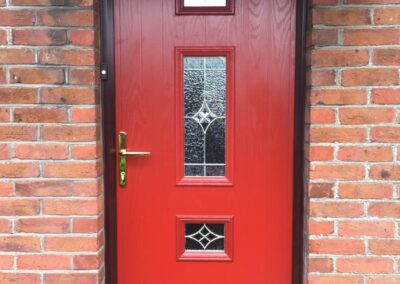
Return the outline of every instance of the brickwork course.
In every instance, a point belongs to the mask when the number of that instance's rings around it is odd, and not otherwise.
[[[400,0],[313,0],[309,8],[308,51],[309,79],[307,127],[308,133],[306,174],[309,179],[307,204],[308,244],[306,249],[308,253],[307,278],[309,284],[400,284],[400,239],[399,235],[400,215],[400,146],[399,108],[400,100],[399,75],[400,57]]]
[[[103,202],[100,97],[98,74],[98,6],[91,0],[0,0],[0,283],[88,284],[104,282]],[[306,161],[305,174],[307,181],[306,208],[306,284],[400,284],[400,129],[399,125],[400,99],[399,75],[400,55],[400,0],[310,0],[308,35],[308,68]]]
[[[79,284],[101,283],[103,278],[103,216],[101,141],[99,103],[99,83],[96,79],[99,53],[97,32],[98,22],[98,9],[91,0],[0,0],[0,284],[70,283]]]

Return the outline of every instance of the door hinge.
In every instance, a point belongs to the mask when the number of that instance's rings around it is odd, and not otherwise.
[[[105,63],[101,63],[100,66],[100,76],[101,80],[108,80],[108,65]]]

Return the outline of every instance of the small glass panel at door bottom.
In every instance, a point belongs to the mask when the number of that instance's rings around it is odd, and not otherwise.
[[[184,174],[186,177],[201,176],[225,176],[226,158],[225,148],[226,144],[226,57],[222,56],[184,56],[184,63],[183,77],[184,85]]]
[[[208,260],[211,261],[232,261],[233,252],[233,216],[177,216],[177,259],[184,261]]]

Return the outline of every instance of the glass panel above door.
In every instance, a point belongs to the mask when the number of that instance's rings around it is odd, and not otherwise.
[[[184,0],[184,6],[187,7],[225,7],[227,3],[227,1],[225,0]]]
[[[226,156],[225,150],[226,146],[226,57],[222,56],[184,56],[184,81],[184,156],[185,176],[225,176]]]

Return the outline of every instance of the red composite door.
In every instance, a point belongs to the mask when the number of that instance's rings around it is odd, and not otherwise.
[[[117,131],[127,133],[120,147],[133,154],[118,153],[117,210],[118,283],[123,284],[291,284],[292,232],[292,203],[294,92],[295,0],[115,0]]]

